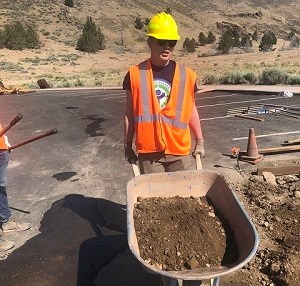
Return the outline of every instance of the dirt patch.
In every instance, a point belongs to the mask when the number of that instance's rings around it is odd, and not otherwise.
[[[252,176],[241,186],[237,186],[236,190],[243,199],[246,208],[258,230],[260,237],[260,247],[254,259],[240,272],[229,278],[233,285],[239,281],[239,285],[264,285],[293,286],[300,285],[300,259],[299,255],[300,247],[300,229],[299,225],[300,211],[300,201],[299,197],[300,187],[300,183],[299,176],[289,175],[276,177],[277,186],[266,183],[260,176]]]
[[[238,253],[234,238],[228,225],[225,221],[205,198],[196,198],[194,197],[184,198],[178,196],[167,198],[146,198],[137,204],[134,213],[135,227],[141,256],[144,260],[160,269],[167,270],[179,270],[194,269],[200,267],[206,267],[224,265],[232,263],[237,260]]]
[[[236,285],[243,286],[259,286],[263,285],[274,286],[300,286],[300,229],[299,225],[300,213],[300,175],[276,176],[276,185],[266,182],[262,176],[249,175],[244,177],[244,181],[230,184],[244,206],[257,229],[259,234],[260,244],[256,255],[246,266],[230,275],[222,276],[219,286],[232,286]],[[193,198],[186,202],[182,202],[173,210],[164,205],[157,219],[154,213],[158,214],[158,202],[148,202],[143,200],[144,207],[147,211],[147,217],[144,222],[146,224],[135,225],[141,239],[139,243],[154,247],[155,255],[151,256],[150,251],[146,249],[141,250],[141,258],[152,260],[163,268],[169,270],[171,266],[180,269],[191,269],[190,261],[196,259],[199,267],[209,264],[223,263],[221,257],[224,250],[224,245],[210,236],[210,243],[220,243],[220,248],[214,248],[210,245],[206,245],[207,237],[204,241],[198,240],[196,234],[200,232],[194,227],[200,220],[203,228],[209,226],[213,232],[220,231],[217,237],[224,238],[220,223],[207,214],[212,210],[205,202],[199,207],[209,207],[203,212],[195,216],[191,215],[190,211],[195,210],[196,206],[192,204]],[[187,216],[185,225],[178,227],[175,221],[178,215],[183,213]],[[164,237],[171,237],[175,242],[164,244]],[[170,247],[175,249],[173,253],[173,260],[165,261],[166,257],[171,256]],[[161,223],[155,223],[150,226],[149,221],[159,219]],[[160,240],[152,236],[160,230]],[[208,255],[213,254],[219,258],[215,261]],[[206,248],[205,255],[201,261],[202,250]],[[140,219],[141,209],[135,218]],[[177,234],[173,229],[182,229]],[[176,251],[180,252],[181,257],[176,256]],[[188,251],[184,253],[185,245],[187,245]],[[193,249],[192,245],[197,245],[198,249]],[[191,234],[187,235],[187,230],[191,230]],[[157,254],[161,251],[161,257]],[[158,244],[154,244],[156,239]],[[147,231],[142,233],[143,229]]]

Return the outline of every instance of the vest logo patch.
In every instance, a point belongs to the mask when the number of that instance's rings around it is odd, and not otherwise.
[[[154,84],[155,92],[159,102],[160,106],[161,109],[165,107],[168,101],[168,100],[170,93],[171,87],[170,83],[162,79],[154,79]]]

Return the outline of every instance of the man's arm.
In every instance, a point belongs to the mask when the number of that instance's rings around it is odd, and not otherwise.
[[[133,114],[132,103],[132,96],[131,91],[127,90],[126,91],[126,102],[127,102],[125,114],[124,119],[124,143],[131,143],[133,140],[134,135],[135,131]]]
[[[195,145],[193,152],[193,155],[200,154],[201,158],[204,154],[204,142],[201,125],[198,111],[195,104],[194,105],[191,117],[189,124],[190,129],[195,139],[196,144]]]
[[[194,103],[194,105],[191,117],[189,124],[189,126],[193,135],[195,139],[196,140],[203,139],[202,131],[201,126],[199,115],[198,111],[195,105]]]
[[[126,109],[124,117],[124,141],[125,157],[129,162],[138,160],[137,159],[136,155],[134,152],[132,148],[132,143],[134,136],[135,130],[133,113],[132,102],[132,96],[131,91],[127,90],[126,91],[126,100],[127,104],[126,105]]]

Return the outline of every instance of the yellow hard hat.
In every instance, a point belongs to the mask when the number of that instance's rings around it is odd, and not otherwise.
[[[168,14],[163,12],[157,14],[153,16],[149,22],[148,26],[148,30],[146,35],[150,37],[150,36],[155,38],[158,39],[175,40],[179,40],[180,38],[179,33],[178,35],[177,25],[175,21],[170,14]]]

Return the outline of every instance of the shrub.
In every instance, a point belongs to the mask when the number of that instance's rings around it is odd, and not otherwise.
[[[0,32],[0,48],[6,48],[12,50],[35,49],[36,49],[40,48],[40,44],[39,37],[35,29],[30,25],[25,25],[24,27],[20,21],[16,21],[15,23],[5,25],[4,30]]]
[[[300,43],[300,38],[295,35],[291,38],[290,42],[290,46],[294,48],[299,47]]]
[[[203,84],[211,85],[214,84],[218,84],[219,82],[219,78],[217,76],[213,75],[206,75],[203,80]]]
[[[74,4],[73,0],[65,0],[65,1],[64,5],[72,8],[73,6],[74,8]]]
[[[220,80],[221,84],[243,84],[247,83],[246,79],[244,78],[242,73],[238,72],[229,72],[231,73],[226,73]]]
[[[252,72],[248,72],[250,73],[245,73],[243,76],[245,80],[249,83],[254,84],[256,84],[258,80],[256,75]]]
[[[104,40],[104,36],[100,29],[96,27],[96,25],[93,20],[92,17],[87,17],[86,23],[85,24],[83,28],[83,32],[79,39],[78,38],[76,49],[85,52],[94,53],[105,48]]]
[[[270,68],[272,69],[267,69],[263,70],[263,71],[260,78],[260,84],[271,85],[281,84],[285,84],[287,80],[288,76],[286,72],[280,69],[276,68]]]
[[[300,76],[298,75],[289,75],[286,80],[286,84],[291,85],[300,85]]]
[[[142,22],[141,18],[139,17],[137,17],[135,21],[135,28],[141,30],[143,29],[144,25]]]

